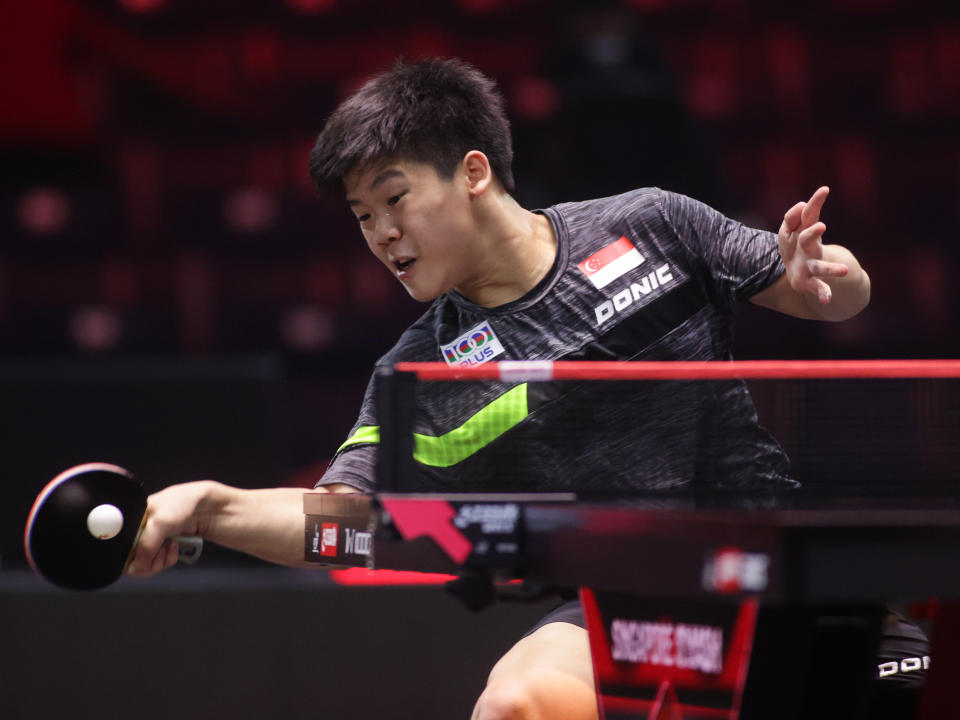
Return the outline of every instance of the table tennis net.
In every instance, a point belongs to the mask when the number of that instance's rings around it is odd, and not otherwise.
[[[953,377],[794,377],[706,378],[610,379],[607,363],[573,378],[516,373],[507,379],[467,372],[427,373],[413,362],[377,381],[383,440],[377,474],[381,489],[403,491],[498,492],[565,491],[597,496],[667,491],[714,490],[746,493],[779,491],[799,482],[805,489],[844,493],[947,493],[960,487],[960,379]]]

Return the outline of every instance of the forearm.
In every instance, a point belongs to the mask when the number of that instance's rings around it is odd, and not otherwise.
[[[831,299],[829,303],[821,303],[818,298],[808,293],[803,293],[803,299],[813,316],[818,319],[833,321],[841,321],[853,317],[866,307],[870,299],[871,288],[869,276],[852,253],[844,247],[837,245],[823,245],[823,260],[832,263],[840,263],[847,266],[848,270],[846,276],[823,278],[831,289]]]
[[[299,488],[279,488],[248,490],[231,487],[214,481],[191,483],[197,493],[196,508],[193,513],[197,533],[210,542],[275,563],[290,566],[304,566],[304,518],[302,501],[304,490]]]
[[[210,480],[171,485],[149,497],[143,527],[133,560],[127,571],[131,575],[147,577],[176,564],[176,544],[167,541],[181,535],[198,535],[206,540],[274,563],[295,567],[316,567],[315,563],[308,564],[304,558],[304,527],[303,498],[306,491],[299,488],[280,488],[249,490],[232,487]],[[340,484],[318,492],[353,492],[354,488]]]

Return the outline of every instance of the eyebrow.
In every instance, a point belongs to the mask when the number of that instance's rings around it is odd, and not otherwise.
[[[404,173],[400,170],[396,168],[388,168],[376,176],[369,187],[368,191],[372,191],[374,190],[385,181],[394,177],[405,177]],[[355,199],[347,198],[346,203],[351,206],[361,203],[361,201]]]

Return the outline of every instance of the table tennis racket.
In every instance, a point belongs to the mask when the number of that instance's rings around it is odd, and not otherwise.
[[[148,494],[128,470],[108,463],[87,463],[69,468],[50,481],[37,497],[28,516],[24,534],[24,545],[28,563],[40,575],[55,584],[69,589],[90,590],[102,588],[119,579],[132,558],[144,525]],[[91,512],[97,507],[96,517],[104,505],[114,506],[107,513],[120,530],[104,540],[94,535]],[[190,564],[196,563],[202,550],[202,537],[182,536],[173,539],[179,542],[179,561]]]

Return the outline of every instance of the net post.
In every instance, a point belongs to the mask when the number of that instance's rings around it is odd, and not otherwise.
[[[408,479],[415,470],[413,455],[414,446],[413,433],[417,376],[414,372],[398,371],[391,367],[378,369],[375,374],[375,394],[380,426],[380,445],[376,469],[378,493],[402,492]]]

